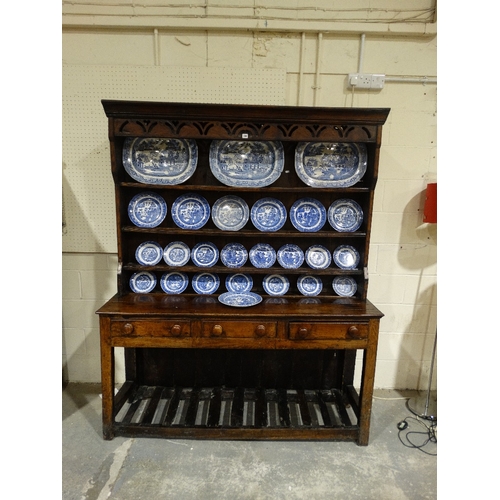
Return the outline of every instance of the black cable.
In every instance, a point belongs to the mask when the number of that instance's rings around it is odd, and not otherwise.
[[[416,449],[428,455],[433,456],[437,456],[437,453],[430,453],[423,449],[426,446],[430,443],[437,444],[437,437],[435,433],[436,422],[432,422],[429,426],[425,425],[422,421],[416,418],[412,417],[406,417],[403,421],[399,422],[397,426],[399,431],[398,433],[398,437],[401,443],[406,447]],[[420,432],[408,430],[408,419],[415,420],[426,427],[427,431],[425,432]],[[417,444],[410,439],[410,435],[426,436],[426,438],[422,444]],[[407,443],[404,442],[401,436],[404,431],[406,431],[404,438],[406,439]]]

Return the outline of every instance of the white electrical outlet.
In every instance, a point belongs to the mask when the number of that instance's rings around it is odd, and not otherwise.
[[[363,89],[383,89],[385,82],[385,74],[374,74],[356,73],[352,73],[348,75],[348,82],[350,87],[358,88]]]

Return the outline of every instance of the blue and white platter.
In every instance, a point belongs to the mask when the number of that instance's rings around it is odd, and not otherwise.
[[[262,187],[270,185],[278,179],[283,169],[284,163],[284,150],[280,141],[243,141],[215,140],[211,143],[209,159],[210,167],[213,174],[219,181],[228,186],[235,187]]]
[[[196,230],[204,226],[210,218],[210,206],[204,197],[195,193],[188,193],[177,198],[172,205],[172,218],[175,224],[181,229]]]
[[[137,226],[143,228],[153,228],[159,226],[165,218],[167,214],[167,204],[163,198],[155,193],[151,192],[144,192],[135,195],[129,203],[128,208],[128,214],[132,223]]]
[[[357,289],[357,284],[355,280],[351,277],[347,276],[336,276],[333,280],[333,290],[340,296],[347,297],[351,297],[356,293]]]
[[[194,264],[199,267],[210,267],[214,266],[217,262],[219,258],[219,253],[218,249],[214,243],[208,242],[200,242],[193,247],[191,251],[191,258]]]
[[[332,228],[340,232],[352,232],[358,230],[363,221],[363,211],[360,205],[355,201],[351,199],[339,199],[332,203],[328,211],[328,220]]]
[[[283,295],[287,293],[290,287],[289,281],[287,277],[283,275],[273,274],[265,276],[262,283],[264,291],[268,294],[272,296],[279,296]]]
[[[152,291],[155,287],[157,282],[155,274],[145,271],[140,271],[132,275],[129,281],[129,285],[133,292],[138,293],[148,293]]]
[[[242,244],[238,243],[229,243],[222,249],[220,253],[220,257],[222,262],[226,267],[233,268],[238,268],[244,265],[248,258],[248,253],[246,249]]]
[[[212,219],[214,223],[219,229],[227,231],[237,231],[243,228],[246,224],[249,218],[249,208],[246,202],[240,197],[232,195],[228,195],[217,200],[212,207]]]
[[[140,244],[137,248],[135,253],[135,257],[138,263],[142,265],[149,266],[153,266],[159,263],[163,256],[163,248],[157,242],[151,241],[147,241]]]
[[[298,176],[306,185],[317,188],[342,188],[349,187],[357,183],[365,174],[367,167],[367,153],[366,146],[361,143],[302,142],[297,144],[295,155],[295,169]]]
[[[240,273],[228,275],[225,281],[225,284],[227,291],[237,293],[244,293],[249,292],[252,288],[253,284],[253,280],[251,276],[246,274]]]
[[[163,258],[166,263],[170,266],[183,266],[187,264],[190,258],[190,250],[189,246],[185,243],[180,241],[175,241],[168,244],[165,248],[163,252]]]
[[[295,228],[302,232],[315,232],[321,230],[325,223],[327,214],[325,207],[318,200],[311,198],[303,198],[296,201],[292,206],[290,210],[290,220]]]
[[[262,297],[255,293],[251,292],[243,293],[227,292],[220,295],[218,299],[222,304],[234,307],[248,307],[256,305],[262,301]]]
[[[332,259],[331,254],[327,248],[321,245],[312,245],[306,250],[305,255],[305,261],[311,268],[316,269],[325,269],[329,267],[331,263]]]
[[[126,171],[134,180],[143,183],[161,185],[174,185],[183,183],[191,177],[196,169],[198,158],[198,151],[196,141],[189,139],[147,138],[129,138],[125,140],[122,154],[123,164]]]
[[[282,228],[287,219],[287,212],[285,206],[280,200],[269,197],[267,197],[257,201],[252,207],[251,212],[251,220],[254,226],[259,230],[265,232],[274,232]]]
[[[342,269],[355,269],[358,265],[360,260],[360,256],[357,250],[353,246],[347,245],[343,245],[338,247],[337,247],[333,253],[333,260],[336,265]]]
[[[212,294],[216,292],[220,284],[220,280],[218,275],[216,274],[205,272],[201,272],[194,275],[191,282],[193,288],[196,293],[204,295],[208,294]]]
[[[160,280],[160,285],[163,291],[168,294],[179,294],[186,290],[189,283],[189,279],[186,273],[174,271],[176,272],[172,272],[163,274]]]
[[[322,290],[323,284],[320,278],[314,276],[304,275],[298,278],[297,282],[297,286],[300,292],[301,293],[306,296],[315,296],[319,294]]]
[[[285,244],[278,250],[277,254],[277,258],[278,262],[283,268],[290,269],[294,269],[298,268],[303,264],[304,260],[304,253],[301,248],[294,244]]]
[[[249,258],[252,265],[257,268],[269,268],[273,266],[276,261],[276,252],[273,247],[269,244],[265,243],[258,243],[251,248],[249,252]]]

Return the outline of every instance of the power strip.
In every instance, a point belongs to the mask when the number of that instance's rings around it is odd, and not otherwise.
[[[354,73],[350,73],[348,76],[348,83],[350,87],[375,90],[379,90],[383,88],[385,83],[385,74],[376,74]]]

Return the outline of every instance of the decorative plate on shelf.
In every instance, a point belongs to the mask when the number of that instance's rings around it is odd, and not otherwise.
[[[221,303],[229,306],[236,307],[247,307],[255,305],[262,301],[262,297],[255,293],[251,292],[243,293],[227,292],[220,295],[218,299]]]
[[[186,273],[174,271],[176,272],[172,272],[163,274],[160,280],[160,285],[163,291],[168,294],[179,294],[186,290],[189,283],[189,279]]]
[[[360,256],[358,252],[353,246],[347,245],[344,245],[337,247],[333,253],[333,259],[335,263],[339,268],[344,269],[355,269],[359,263],[360,259]]]
[[[152,241],[148,241],[140,244],[137,248],[135,253],[135,257],[138,263],[142,265],[149,266],[153,266],[157,264],[161,261],[163,254],[163,250],[161,246],[156,242]]]
[[[234,268],[238,268],[242,266],[246,263],[248,257],[248,253],[246,249],[242,244],[238,243],[229,243],[222,248],[220,255],[222,263],[227,267]]]
[[[320,278],[313,276],[305,275],[299,277],[297,281],[297,286],[299,290],[303,295],[308,296],[315,296],[319,294],[323,288],[323,284]]]
[[[252,265],[257,268],[269,268],[273,266],[276,261],[276,252],[272,246],[266,243],[258,243],[251,248],[249,252],[249,258]]]
[[[277,258],[278,262],[283,268],[290,269],[294,269],[298,268],[303,264],[304,260],[304,253],[301,248],[294,244],[285,244],[278,250],[277,254]]]
[[[267,197],[257,201],[252,207],[251,212],[251,219],[254,226],[259,230],[265,232],[274,232],[282,228],[287,219],[287,212],[285,206],[280,200],[271,197]]]
[[[332,203],[328,211],[328,220],[332,228],[340,232],[352,232],[358,230],[363,221],[363,211],[360,205],[355,201],[351,199],[339,199]]]
[[[133,197],[128,206],[128,214],[132,223],[139,227],[146,228],[153,228],[159,226],[165,218],[167,214],[167,204],[163,198],[155,193],[151,192],[144,192],[138,194]]]
[[[244,293],[249,292],[252,288],[253,284],[253,280],[251,276],[246,274],[240,273],[235,273],[237,274],[228,275],[225,281],[225,284],[227,291],[237,293]]]
[[[340,296],[346,297],[350,297],[354,295],[357,290],[357,284],[355,280],[351,277],[347,276],[336,276],[333,280],[333,290]]]
[[[212,219],[214,223],[219,229],[227,231],[237,231],[243,228],[246,224],[249,218],[249,208],[246,202],[240,197],[232,195],[228,195],[217,200],[212,207]]]
[[[311,268],[316,269],[325,269],[329,267],[331,263],[332,259],[331,255],[328,249],[321,245],[312,245],[306,250],[305,255],[305,261]]]
[[[165,262],[170,266],[183,266],[187,264],[190,258],[190,250],[189,246],[185,243],[180,241],[175,241],[168,244],[165,248],[163,252],[163,257]]]
[[[232,187],[262,187],[270,185],[278,179],[283,169],[284,163],[284,150],[280,141],[245,141],[215,140],[211,142],[209,161],[211,170],[214,176],[225,185]]]
[[[319,188],[342,188],[349,187],[357,183],[365,174],[367,167],[367,153],[366,146],[361,143],[302,142],[297,144],[295,155],[295,169],[300,179],[308,186]]]
[[[280,296],[285,294],[288,292],[290,285],[288,278],[284,275],[272,274],[264,277],[262,284],[265,292],[272,296]]]
[[[199,294],[211,294],[216,292],[220,284],[220,280],[218,275],[216,274],[205,272],[200,272],[202,273],[197,273],[193,276],[191,284],[195,292]]]
[[[157,282],[155,274],[145,271],[141,271],[133,274],[129,281],[129,285],[133,292],[138,293],[148,293],[152,291],[155,287]]]
[[[326,209],[318,200],[311,198],[304,198],[296,201],[292,206],[290,210],[290,218],[292,223],[295,228],[302,232],[315,232],[320,230],[324,225],[326,221]]]
[[[162,185],[174,185],[183,183],[191,177],[196,169],[198,158],[198,151],[196,141],[189,139],[149,138],[133,138],[129,137],[125,139],[122,156],[124,168],[129,175],[135,180],[142,183]]]
[[[214,266],[217,262],[219,258],[219,253],[218,249],[214,243],[208,242],[200,242],[193,247],[191,251],[191,258],[194,264],[199,267],[210,267]]]
[[[199,229],[206,224],[210,217],[210,206],[207,201],[203,196],[193,193],[188,193],[177,198],[172,205],[172,218],[175,224],[181,229],[194,230]]]

